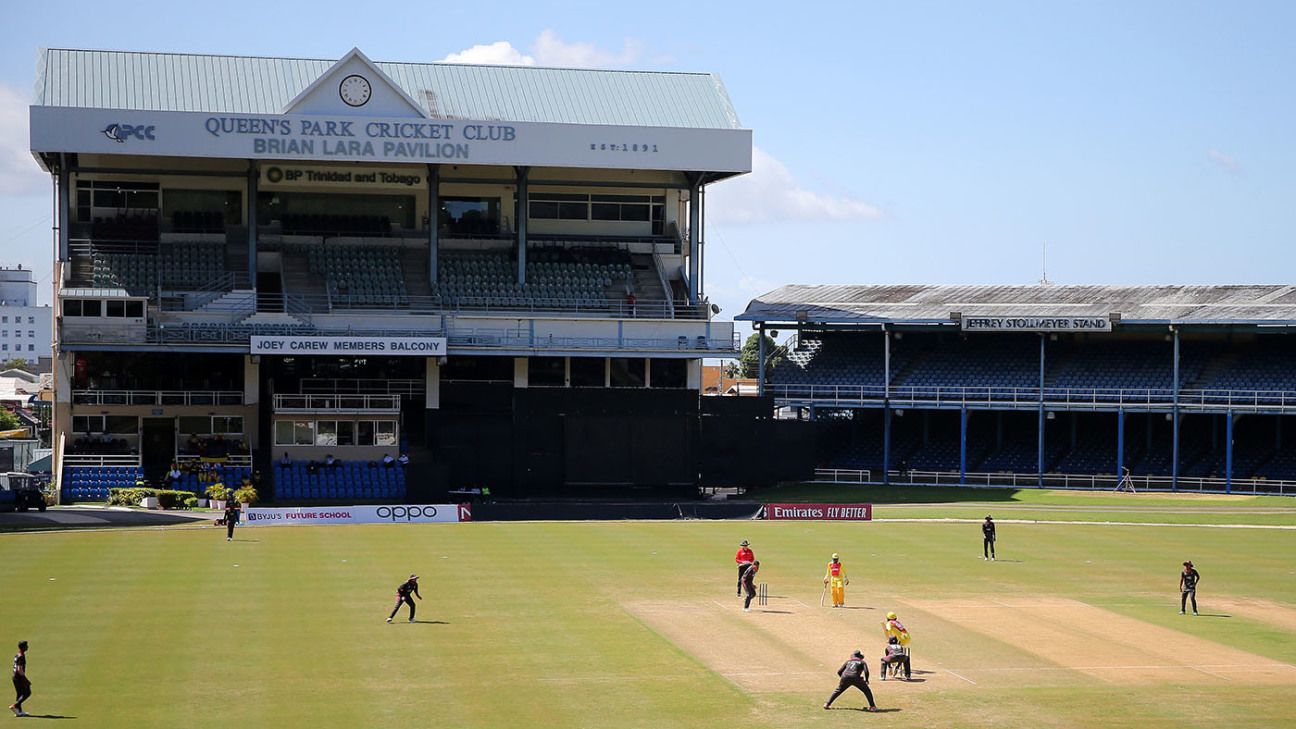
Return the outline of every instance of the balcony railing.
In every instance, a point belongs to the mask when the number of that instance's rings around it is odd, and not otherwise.
[[[1225,478],[1181,477],[1176,480],[1169,476],[1131,475],[1128,480],[1135,490],[1217,493],[1296,495],[1296,481],[1273,480],[1261,478],[1233,478],[1231,484]],[[957,471],[930,471],[912,470],[903,472],[889,471],[889,483],[894,484],[1015,488],[1041,488],[1040,476],[1036,473],[968,473],[961,477]],[[1121,478],[1113,474],[1081,474],[1047,473],[1043,475],[1042,487],[1058,489],[1115,490]],[[815,470],[815,480],[819,482],[846,484],[881,484],[881,471],[824,468]]]
[[[244,405],[243,391],[209,391],[199,390],[185,391],[163,390],[75,390],[72,394],[73,405],[142,405],[146,406],[183,405],[205,406],[210,405]]]
[[[277,413],[361,412],[386,413],[398,413],[400,409],[400,395],[378,394],[275,394],[274,399],[274,408]]]
[[[141,466],[140,455],[111,455],[89,454],[65,454],[62,460],[63,467],[97,467],[120,466]]]
[[[385,379],[363,378],[303,378],[300,382],[300,388],[304,394],[372,394],[395,395],[424,395],[426,384],[423,379]]]
[[[900,386],[888,388],[883,386],[766,384],[766,394],[780,400],[844,406],[869,403],[876,404],[888,400],[894,406],[921,405],[934,407],[949,406],[1038,406],[1041,400],[1040,388],[990,387],[922,387]],[[1118,389],[1088,388],[1044,388],[1043,401],[1046,406],[1079,409],[1130,408],[1169,408],[1176,404],[1174,391],[1170,388]],[[1275,390],[1220,390],[1187,389],[1179,391],[1177,404],[1183,410],[1243,410],[1296,409],[1296,392]]]

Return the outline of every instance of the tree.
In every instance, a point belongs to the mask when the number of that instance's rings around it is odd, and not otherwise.
[[[30,373],[35,374],[35,369],[34,365],[24,358],[12,358],[0,362],[0,370],[19,369]]]
[[[15,414],[7,409],[0,409],[0,431],[16,430],[20,428],[24,427],[21,422]]]
[[[748,337],[743,346],[740,355],[741,375],[745,378],[756,378],[759,367],[759,339],[762,335],[758,332],[754,332]],[[784,348],[780,346],[769,335],[764,335],[766,360],[765,375],[767,379],[770,373],[783,361],[785,355]]]

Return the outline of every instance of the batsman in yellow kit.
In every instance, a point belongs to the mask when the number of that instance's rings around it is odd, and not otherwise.
[[[830,585],[832,594],[832,608],[845,607],[845,587],[849,582],[844,565],[840,562],[838,554],[834,553],[831,561],[828,565],[824,580],[825,585]]]

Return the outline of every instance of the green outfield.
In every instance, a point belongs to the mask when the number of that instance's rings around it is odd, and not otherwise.
[[[1271,727],[1292,725],[1296,714],[1296,529],[1010,522],[1027,506],[1026,519],[1294,524],[1292,501],[1151,498],[1114,502],[1073,494],[968,502],[976,493],[950,493],[959,504],[890,505],[892,491],[853,491],[878,502],[876,523],[710,522],[474,523],[447,525],[243,528],[231,544],[212,527],[0,534],[5,580],[0,595],[0,649],[28,638],[33,714],[76,717],[66,724],[93,727],[718,727],[902,726],[907,727]],[[882,616],[897,611],[913,634],[913,682],[877,682]],[[862,695],[847,693],[830,713],[819,708],[835,684],[834,670],[855,647],[869,656],[877,702],[890,713],[861,714]],[[743,614],[734,594],[733,549],[750,539],[772,595],[768,606]],[[413,570],[423,577],[418,624],[385,624],[395,586]],[[852,580],[844,611],[819,607],[824,565],[832,551],[841,553]],[[1202,574],[1201,617],[1178,616],[1177,576],[1181,560],[1191,558]],[[1000,517],[999,562],[984,562],[976,523],[884,520],[985,515]]]

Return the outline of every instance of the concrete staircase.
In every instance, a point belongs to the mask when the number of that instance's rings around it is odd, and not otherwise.
[[[428,270],[428,256],[426,250],[408,249],[401,250],[400,260],[403,280],[406,288],[407,295],[411,297],[428,297],[432,295]]]
[[[256,296],[255,291],[248,289],[235,289],[235,290],[223,293],[195,308],[189,307],[194,311],[212,313],[231,313],[241,311],[253,311],[256,307]]]
[[[309,263],[306,253],[299,251],[284,251],[281,258],[283,291],[287,294],[307,295],[313,298],[324,298],[327,293],[327,284],[324,276],[312,273],[309,269]]]
[[[266,326],[297,327],[306,326],[307,322],[294,315],[281,312],[259,311],[241,319],[238,324],[253,326]]]

